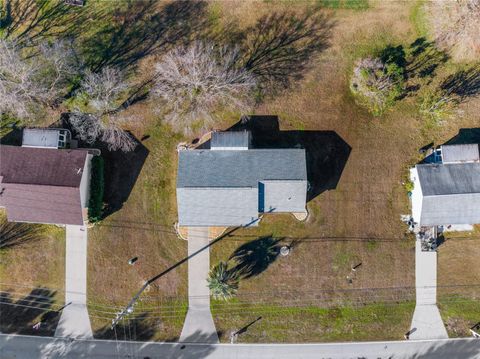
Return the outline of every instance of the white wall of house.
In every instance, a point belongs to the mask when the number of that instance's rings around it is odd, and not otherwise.
[[[415,167],[410,169],[410,180],[414,183],[414,188],[412,192],[411,200],[412,212],[412,216],[415,223],[420,223],[421,214],[422,210],[423,195],[419,178],[417,169]]]
[[[81,202],[82,208],[86,208],[88,206],[88,202],[90,193],[90,189],[91,169],[91,160],[93,156],[94,155],[88,154],[85,163],[83,170],[82,175],[80,186],[80,192]]]

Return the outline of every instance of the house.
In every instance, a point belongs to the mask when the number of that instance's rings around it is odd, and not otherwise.
[[[23,128],[22,147],[36,147],[57,149],[62,148],[66,148],[70,144],[71,140],[71,134],[69,130],[65,129],[37,128]]]
[[[246,131],[214,132],[208,149],[179,150],[177,186],[177,199],[179,226],[241,226],[258,224],[259,214],[269,212],[306,213],[307,177],[305,149],[251,149],[250,132]]]
[[[410,170],[410,178],[414,185],[411,198],[412,202],[412,213],[413,221],[420,226],[458,226],[466,229],[466,225],[480,224],[480,157],[478,144],[469,144],[467,145],[444,145],[439,148],[423,163],[417,165]]]
[[[45,147],[14,146],[0,145],[0,207],[5,207],[8,221],[54,224],[63,224],[83,225],[87,218],[87,212],[92,155],[86,149],[56,149]],[[27,135],[27,143],[38,143],[30,140]]]

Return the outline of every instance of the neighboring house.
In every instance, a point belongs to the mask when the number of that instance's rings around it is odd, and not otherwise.
[[[177,198],[179,226],[227,226],[258,225],[259,213],[273,212],[306,213],[307,175],[305,149],[255,149],[250,147],[250,132],[213,132],[209,149],[179,150],[177,186]]]
[[[471,225],[480,223],[480,157],[478,144],[469,144],[467,145],[443,145],[432,154],[430,163],[419,164],[410,170],[410,178],[414,185],[412,193],[412,215],[414,222],[420,226],[461,225]]]
[[[87,218],[87,212],[92,155],[85,149],[57,149],[11,146],[0,145],[0,207],[6,207],[8,221],[56,224],[66,224],[83,225]],[[35,139],[28,138],[33,133],[27,132],[27,144],[40,143]],[[47,144],[53,143],[47,140]]]
[[[70,131],[65,129],[35,128],[25,128],[23,130],[22,147],[49,148],[53,149],[66,148],[70,144],[71,140],[71,135]]]

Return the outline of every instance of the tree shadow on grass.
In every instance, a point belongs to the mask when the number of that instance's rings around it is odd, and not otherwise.
[[[14,39],[22,46],[27,46],[53,37],[57,37],[77,35],[83,31],[83,24],[87,24],[89,17],[100,19],[102,15],[98,12],[93,13],[91,8],[74,7],[67,5],[62,1],[14,0],[4,1],[3,10],[3,15],[0,19],[0,29],[3,29],[3,35],[7,38]]]
[[[278,243],[284,238],[274,238],[271,236],[264,236],[246,243],[237,248],[232,254],[229,259],[234,261],[236,263],[234,267],[230,269],[239,279],[247,279],[258,275],[265,271],[277,258],[280,253],[281,244]]]
[[[351,147],[334,131],[304,131],[300,130],[280,131],[279,121],[278,116],[265,116],[255,115],[246,119],[240,120],[226,131],[238,131],[247,130],[251,132],[252,142],[252,147],[261,149],[290,148],[304,148],[306,153],[307,176],[309,187],[307,194],[307,201],[310,201],[325,191],[335,189],[338,183],[351,151]],[[210,148],[210,142],[208,141],[197,148]]]
[[[0,332],[12,334],[34,335],[53,336],[59,319],[59,315],[48,314],[57,312],[51,310],[54,303],[54,297],[57,292],[46,288],[37,287],[33,289],[29,294],[19,299],[14,300],[9,292],[0,292]],[[43,324],[41,325],[40,329],[36,330],[32,328],[35,320],[37,321],[42,320]]]
[[[41,225],[25,223],[20,223],[8,222],[6,216],[0,215],[0,249],[10,248],[24,244],[29,242],[33,242],[37,241],[41,239],[44,227]]]
[[[286,11],[284,12],[274,12],[259,19],[256,24],[246,29],[241,36],[240,44],[243,56],[241,60],[243,66],[257,76],[261,89],[270,91],[280,87],[285,88],[289,86],[292,80],[298,80],[302,78],[312,57],[325,49],[329,46],[329,40],[334,23],[324,12],[309,12],[302,15],[298,15],[292,12]]]
[[[447,54],[436,47],[434,42],[427,41],[424,37],[421,37],[416,39],[413,43],[411,43],[408,49],[408,62],[406,65],[407,74],[410,78],[414,77],[423,78],[431,78],[435,77],[437,68],[446,62],[450,58]]]
[[[469,98],[477,96],[480,94],[480,65],[474,65],[467,68],[468,69],[461,70],[451,75],[444,80],[440,86],[441,90],[450,95],[453,95],[458,98],[458,102],[462,102]]]
[[[148,55],[153,53],[174,43],[179,44],[187,42],[192,34],[200,34],[206,25],[206,3],[202,1],[182,1],[172,2],[160,7],[157,0],[146,0],[144,1],[129,1],[121,4],[108,14],[108,18],[96,23],[95,31],[81,42],[82,52],[85,57],[87,65],[95,72],[106,66],[115,66],[121,68],[129,67]]]

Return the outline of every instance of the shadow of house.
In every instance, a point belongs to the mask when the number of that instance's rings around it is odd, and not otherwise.
[[[30,293],[19,299],[13,300],[11,294],[7,292],[0,292],[0,332],[7,333],[29,335],[34,335],[53,336],[60,316],[58,315],[47,315],[47,313],[55,313],[52,309],[56,292],[46,288],[33,288]],[[32,329],[33,322],[42,320],[42,325],[39,330]]]
[[[243,119],[225,131],[236,131],[247,130],[251,132],[252,140],[252,147],[261,149],[290,148],[304,148],[306,153],[307,177],[309,185],[307,196],[307,203],[325,191],[335,189],[339,181],[351,151],[351,147],[334,131],[302,131],[298,130],[280,131],[278,116],[252,116],[248,119]],[[198,148],[210,148],[210,141],[205,142]]]
[[[464,129],[460,129],[457,135],[451,139],[444,143],[444,145],[451,145],[474,144],[480,144],[480,128],[462,128]]]
[[[149,153],[148,149],[139,141],[135,137],[136,146],[134,150],[129,152],[123,152],[119,150],[115,151],[109,151],[105,144],[95,145],[95,147],[101,149],[103,157],[105,161],[105,187],[104,198],[105,206],[103,217],[107,216],[122,208],[123,204],[127,201]]]
[[[149,153],[149,151],[137,138],[127,131],[136,144],[135,149],[129,152],[123,152],[120,150],[113,151],[109,150],[107,143],[100,141],[90,144],[78,139],[78,146],[84,148],[95,148],[101,150],[101,155],[104,160],[104,200],[105,206],[102,217],[103,218],[117,211],[123,207],[123,203],[127,201]],[[76,138],[76,132],[69,123],[69,113],[63,113],[60,121],[54,125],[60,127],[70,129],[73,138]]]

